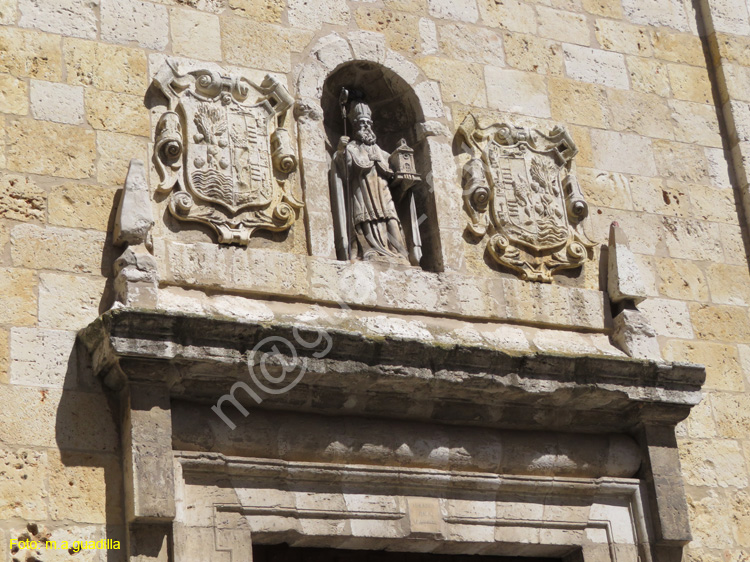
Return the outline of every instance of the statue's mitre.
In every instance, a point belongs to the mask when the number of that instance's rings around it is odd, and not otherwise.
[[[361,101],[357,101],[352,104],[349,111],[348,116],[352,123],[356,123],[359,119],[364,118],[371,119],[372,114],[371,110],[367,104]]]

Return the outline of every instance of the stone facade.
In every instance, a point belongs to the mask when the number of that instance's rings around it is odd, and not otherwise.
[[[745,2],[734,0],[268,0],[0,0],[0,450],[0,561],[22,556],[8,542],[35,529],[54,540],[117,540],[120,550],[41,549],[42,560],[145,560],[248,559],[250,544],[287,542],[307,546],[546,556],[560,560],[750,561],[750,284],[747,219],[750,215],[750,17]],[[174,160],[158,161],[161,126],[174,105],[157,85],[167,65],[189,72],[203,69],[258,86],[253,104],[275,83],[288,94],[268,106],[289,144],[280,152],[296,161],[279,176],[274,202],[293,201],[281,227],[221,240],[214,222],[183,222],[161,184],[165,169],[179,177]],[[566,162],[589,212],[575,228],[594,243],[577,268],[556,271],[547,282],[528,279],[487,253],[487,242],[470,233],[464,178],[472,156],[459,129],[472,115],[483,128],[497,123],[546,133],[564,126],[578,152]],[[337,103],[342,85],[371,90],[379,143],[390,153],[405,136],[423,180],[415,197],[424,251],[419,265],[337,260],[328,174],[342,129]],[[261,380],[247,377],[256,344],[268,336],[295,343]],[[264,386],[302,357],[305,373],[284,392]],[[245,399],[223,407],[236,431],[211,409],[240,380]]]

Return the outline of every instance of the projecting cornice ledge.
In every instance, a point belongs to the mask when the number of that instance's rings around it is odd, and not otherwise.
[[[111,389],[119,389],[130,383],[166,386],[171,396],[214,403],[241,380],[262,397],[262,407],[328,413],[379,416],[523,429],[548,429],[591,432],[631,432],[643,424],[673,426],[687,416],[691,407],[699,402],[706,371],[702,366],[680,363],[667,363],[601,355],[558,355],[535,352],[524,354],[477,346],[449,346],[433,342],[370,337],[344,330],[326,330],[325,337],[313,326],[244,322],[208,317],[123,309],[107,312],[78,335],[91,354],[94,369]],[[272,350],[275,344],[278,354],[266,363],[270,375],[281,376],[280,363],[296,367],[278,387],[289,383],[305,370],[298,383],[281,395],[264,393],[254,383],[269,384],[256,364],[256,381],[250,376],[249,359]],[[257,406],[258,400],[240,388],[233,395],[246,405]],[[296,342],[320,342],[315,346]],[[267,343],[252,351],[265,339]]]

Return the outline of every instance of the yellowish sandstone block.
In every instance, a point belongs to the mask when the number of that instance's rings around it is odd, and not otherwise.
[[[0,113],[7,113],[19,115],[26,115],[28,112],[28,88],[26,82],[15,77],[9,74],[0,74]]]
[[[532,35],[522,34],[512,34],[507,32],[503,34],[506,63],[511,67],[521,70],[556,76],[561,76],[563,72],[563,61],[562,48],[559,43]]]
[[[15,326],[27,326],[34,325],[37,320],[37,299],[36,294],[37,280],[34,272],[26,269],[0,268],[0,292],[3,296],[3,304],[0,308],[0,324],[9,324]]]
[[[707,163],[704,152],[700,146],[657,139],[652,142],[654,157],[659,174],[665,178],[688,183],[703,183],[708,177]]]
[[[630,189],[635,210],[647,213],[656,213],[663,215],[682,217],[691,217],[690,198],[682,183],[678,182],[667,182],[660,178],[652,178],[640,176],[630,176]]]
[[[686,65],[670,64],[668,68],[672,92],[674,97],[680,99],[699,103],[708,104],[713,103],[713,98],[707,69],[698,67],[694,67]]]
[[[700,37],[689,34],[676,32],[664,27],[651,29],[651,38],[655,57],[663,60],[705,67],[706,62]]]
[[[525,2],[518,0],[479,0],[478,2],[481,18],[483,23],[488,26],[504,29],[513,32],[534,34],[537,30],[536,14],[533,6]]]
[[[0,384],[7,384],[9,378],[8,374],[10,350],[9,347],[9,330],[0,327]]]
[[[610,90],[608,94],[615,130],[633,132],[647,137],[673,139],[673,132],[672,116],[670,108],[664,99],[657,95],[625,90]]]
[[[91,86],[97,89],[143,96],[148,86],[147,61],[145,52],[140,49],[72,38],[65,38],[63,45],[67,80],[68,84],[87,86]]]
[[[750,395],[746,394],[730,393],[716,393],[711,396],[712,403],[714,408],[714,416],[719,434],[724,437],[746,439],[747,437],[747,428],[750,427]]]
[[[622,18],[622,8],[619,0],[582,0],[583,9],[592,14],[598,15],[610,18],[617,19]]]
[[[138,158],[147,163],[148,159],[148,140],[142,137],[106,131],[98,131],[96,141],[98,154],[97,169],[97,178],[100,183],[119,187],[124,184],[131,158]]]
[[[626,60],[632,88],[636,91],[655,94],[664,97],[669,97],[671,94],[667,64],[663,62],[653,59],[631,56],[627,56]]]
[[[732,306],[700,304],[690,304],[690,315],[697,338],[730,342],[745,342],[750,340],[750,321],[747,308]]]
[[[192,10],[177,8],[171,8],[170,13],[170,21],[172,48],[174,54],[202,60],[221,61],[222,55],[219,19],[217,15]],[[200,41],[196,41],[196,37],[200,37]]]
[[[42,327],[64,330],[80,330],[99,317],[106,279],[103,277],[83,276],[55,273],[44,273],[40,275],[39,290],[39,322]]]
[[[693,208],[693,213],[695,217],[705,220],[732,223],[738,223],[738,211],[733,190],[727,189],[720,189],[700,184],[694,185],[686,186],[690,191],[690,196]]]
[[[143,96],[137,96],[93,89],[88,89],[85,93],[87,121],[95,129],[145,136],[150,136],[149,114],[147,109],[144,105]]]
[[[105,455],[67,454],[65,462],[63,462],[58,451],[49,451],[49,462],[50,516],[53,520],[67,520],[82,523],[107,524],[111,525],[118,523],[117,502],[118,493],[108,489],[104,471],[110,471],[110,479],[119,471],[115,459]],[[113,501],[115,505],[108,511],[113,517],[108,519],[107,501]]]
[[[504,60],[502,39],[500,35],[494,31],[480,27],[464,24],[447,24],[439,27],[439,44],[441,52],[449,58],[474,63],[504,66]]]
[[[550,77],[548,84],[552,118],[560,122],[602,128],[609,127],[610,117],[606,93],[604,88],[594,84],[580,82],[563,78],[554,78]]]
[[[0,175],[0,217],[17,221],[44,221],[47,201],[47,195],[45,191],[37,186],[33,179],[27,176],[12,174]]]
[[[14,171],[75,179],[82,179],[93,175],[95,155],[95,132],[75,126],[28,119],[22,119],[10,122],[8,126],[6,155],[8,168]]]
[[[355,19],[359,28],[384,34],[390,47],[395,50],[416,53],[420,44],[419,29],[419,18],[413,15],[372,7],[365,7],[355,10]]]
[[[245,15],[257,21],[272,23],[280,23],[286,4],[285,0],[229,0],[229,7],[241,15]]]
[[[59,36],[38,32],[5,27],[0,29],[0,53],[4,53],[0,60],[0,71],[9,73],[18,77],[28,77],[52,81],[60,81],[62,77],[62,60]]]
[[[487,105],[483,67],[479,65],[431,57],[423,57],[416,61],[428,77],[439,82],[444,104],[455,102],[482,107]]]
[[[628,178],[622,174],[607,172],[578,166],[577,171],[577,177],[588,202],[598,206],[632,210],[632,206]]]
[[[716,54],[727,62],[739,64],[745,66],[750,66],[750,37],[745,37],[731,34],[721,33],[716,33],[710,35],[709,39],[716,47]],[[714,65],[718,62],[714,60]]]
[[[657,265],[657,270],[659,277],[659,293],[664,296],[676,299],[698,301],[707,301],[709,297],[708,286],[704,273],[698,262],[687,260],[679,260],[667,258],[658,258]]]
[[[748,273],[747,267],[717,263],[709,266],[707,272],[708,283],[711,294],[711,300],[715,303],[742,306],[746,306],[750,305],[750,276]]]
[[[632,55],[636,55],[644,57],[651,57],[653,53],[651,43],[651,39],[648,28],[617,21],[606,19],[598,19],[595,24],[595,32],[597,40],[603,49]]]
[[[104,233],[91,230],[86,231],[56,227],[44,228],[30,224],[20,224],[13,229],[11,235],[11,255],[15,266],[33,269],[43,269],[69,271],[79,273],[101,273],[102,255],[105,237]]]
[[[384,4],[387,9],[412,13],[419,14],[425,13],[427,9],[427,4],[426,0],[384,0]]]
[[[222,28],[222,47],[225,59],[229,62],[263,70],[283,72],[289,72],[291,68],[291,52],[300,52],[306,47],[313,37],[313,33],[250,20],[243,18],[236,17],[223,20]]]
[[[49,223],[53,225],[107,231],[109,228],[110,218],[113,214],[116,190],[93,185],[67,183],[52,188],[49,197]]]
[[[20,518],[30,521],[47,519],[47,502],[49,494],[46,482],[48,471],[46,452],[28,448],[4,446],[0,450],[0,496],[3,500],[0,504],[0,518],[5,520],[13,518]],[[22,405],[5,402],[5,413],[6,417],[12,417],[17,407]],[[4,435],[4,439],[12,440],[22,435]]]
[[[539,27],[537,33],[542,37],[567,43],[571,43],[588,46],[591,45],[590,32],[586,16],[582,14],[553,9],[543,6],[538,6],[537,11],[539,22]]]

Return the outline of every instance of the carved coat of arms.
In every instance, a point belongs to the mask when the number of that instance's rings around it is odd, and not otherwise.
[[[226,76],[217,71],[205,69],[182,72],[170,60],[155,77],[153,84],[168,97],[169,107],[157,124],[154,151],[154,161],[161,180],[158,191],[172,193],[169,203],[170,212],[179,220],[200,222],[209,225],[217,232],[220,243],[246,244],[254,231],[260,229],[275,231],[286,230],[293,224],[302,205],[291,193],[287,177],[296,170],[297,161],[290,144],[289,133],[282,125],[294,100],[282,85],[268,75],[259,86],[244,77]]]
[[[579,267],[591,254],[594,243],[584,234],[581,223],[589,211],[571,167],[577,149],[565,128],[555,127],[547,136],[539,131],[502,124],[495,124],[481,129],[473,115],[468,115],[457,131],[465,140],[472,157],[463,170],[464,207],[469,216],[468,229],[477,237],[489,236],[487,250],[494,261],[520,273],[523,279],[550,282],[555,271]]]

